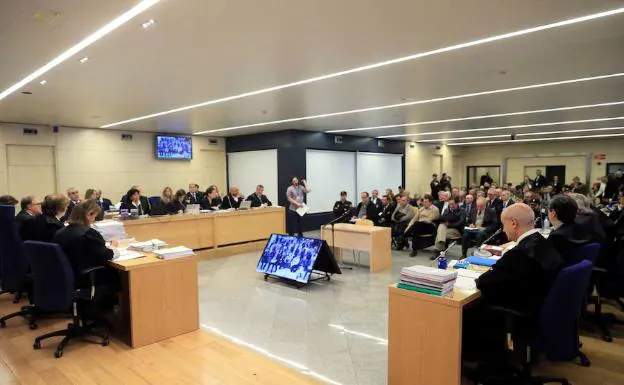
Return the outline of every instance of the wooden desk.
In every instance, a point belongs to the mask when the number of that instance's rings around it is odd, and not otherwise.
[[[119,270],[122,277],[121,320],[121,333],[119,337],[131,347],[136,348],[197,330],[199,325],[197,260],[195,256],[168,260],[159,259],[152,255],[137,259],[110,263],[113,267]]]
[[[461,385],[461,360],[463,307],[480,297],[479,290],[456,290],[443,297],[435,296],[398,288],[394,284],[389,287],[388,359],[388,385],[412,385],[416,384],[437,385]]]
[[[376,227],[358,226],[351,224],[342,223],[335,224],[334,235],[334,240],[336,247],[335,257],[340,263],[341,259],[341,248],[370,252],[370,272],[373,273],[385,270],[391,268],[392,264],[391,253],[391,229],[387,227]],[[333,246],[331,225],[321,227],[321,239],[325,240],[331,248],[332,244]]]
[[[273,233],[283,234],[285,230],[285,213],[283,207],[269,207],[265,208],[225,212],[219,212],[196,214],[184,214],[155,217],[124,221],[124,227],[127,234],[137,239],[160,239],[171,245],[184,245],[195,250],[210,248],[214,248],[266,239]]]

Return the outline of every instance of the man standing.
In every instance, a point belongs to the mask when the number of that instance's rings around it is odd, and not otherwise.
[[[260,184],[256,186],[256,190],[254,194],[252,194],[246,198],[247,201],[251,201],[251,207],[263,207],[272,206],[272,202],[268,199],[266,195],[263,194],[264,190],[264,186]]]
[[[555,175],[554,177],[553,175],[552,187],[553,191],[553,195],[557,195],[561,193],[563,189],[563,187],[562,183],[559,179],[559,176]]]
[[[350,212],[353,206],[351,201],[347,200],[347,191],[340,191],[340,200],[336,201],[333,208],[333,213],[336,219],[337,218],[343,217],[343,220],[340,222],[348,222],[350,216],[346,213]]]
[[[305,179],[301,180],[302,185],[299,184],[299,180],[296,176],[291,179],[291,186],[288,187],[286,194],[289,202],[288,219],[287,223],[288,227],[288,232],[292,237],[296,232],[300,238],[303,236],[302,223],[302,216],[298,214],[296,210],[304,205],[304,199],[307,193],[311,192],[311,188],[306,183]]]
[[[480,186],[484,186],[486,184],[490,185],[493,183],[493,179],[490,177],[489,172],[486,172],[485,174],[481,176],[480,181]]]
[[[468,248],[471,240],[475,240],[477,245],[481,245],[485,239],[493,234],[498,228],[498,218],[494,209],[485,209],[485,199],[479,198],[476,203],[476,209],[470,213],[466,220],[467,226],[473,231],[464,229],[464,232],[462,238],[462,258],[466,257]]]
[[[369,198],[368,192],[361,192],[361,200],[356,209],[356,214],[358,219],[367,219],[377,223],[379,218],[379,213],[378,209],[372,202]]]
[[[542,175],[542,171],[538,169],[537,171],[536,169],[536,176],[534,180],[533,187],[535,191],[539,191],[545,186],[547,182],[545,176]]]
[[[189,187],[189,191],[186,196],[185,200],[186,200],[187,204],[201,204],[204,198],[203,194],[199,190],[199,185],[195,183],[190,183],[188,187]]]
[[[430,182],[431,196],[432,197],[438,197],[438,194],[440,190],[439,186],[438,175],[434,173],[432,176],[432,181]]]

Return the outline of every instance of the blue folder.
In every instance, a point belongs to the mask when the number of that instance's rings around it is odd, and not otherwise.
[[[485,266],[490,267],[496,264],[497,260],[483,257],[475,256],[470,256],[466,258],[469,263],[476,265]]]

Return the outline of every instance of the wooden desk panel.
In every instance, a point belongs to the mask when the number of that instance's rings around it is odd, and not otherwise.
[[[278,233],[283,234],[285,231],[285,217],[284,208],[270,207],[266,208],[246,210],[233,212],[219,213],[215,214],[215,243],[217,246],[246,242],[257,240],[266,239],[273,233]]]
[[[464,306],[480,297],[480,293],[476,290],[464,291],[456,290],[444,297],[440,297],[397,288],[392,284],[389,288],[388,358],[388,385],[411,385],[416,384],[439,385],[461,385],[462,318]]]
[[[391,268],[392,263],[391,254],[391,229],[386,227],[374,227],[358,226],[351,224],[335,224],[333,234],[331,226],[325,226],[321,227],[321,239],[324,239],[330,247],[335,244],[338,249],[335,256],[338,261],[341,261],[341,248],[370,252],[370,272],[373,273],[385,270]]]
[[[197,260],[195,256],[168,260],[162,260],[151,255],[142,258],[119,262],[111,262],[112,266],[119,270],[122,275],[123,293],[122,302],[123,321],[127,334],[120,337],[133,348],[139,347],[197,330],[199,326],[197,267]]]
[[[164,241],[171,245],[183,245],[190,248],[196,249],[214,246],[212,231],[214,218],[209,214],[203,215],[182,215],[166,216],[123,221],[125,230],[128,235],[137,239],[147,240],[156,238]],[[201,238],[199,228],[203,235]]]

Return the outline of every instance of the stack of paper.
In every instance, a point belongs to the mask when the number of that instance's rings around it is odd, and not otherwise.
[[[103,237],[105,241],[110,241],[114,239],[118,240],[128,238],[127,234],[125,232],[123,223],[119,221],[109,220],[102,221],[96,222],[92,225],[92,228],[99,232]]]
[[[156,250],[154,252],[159,258],[164,259],[171,259],[189,256],[194,255],[194,253],[192,249],[182,246],[175,247],[167,248]]]
[[[417,265],[409,267],[404,267],[401,272],[400,279],[397,287],[401,288],[439,296],[446,294],[453,289],[457,275],[457,271],[449,270],[443,270],[428,266]]]
[[[134,259],[142,257],[145,255],[136,251],[125,249],[116,249],[114,250],[115,254],[113,260],[116,261],[122,261]]]
[[[147,241],[141,242],[136,242],[130,243],[128,247],[133,250],[141,251],[145,252],[149,252],[160,249],[168,245],[167,243],[161,240],[157,239],[152,239]]]

